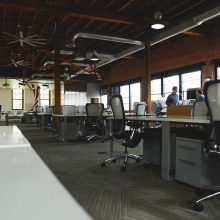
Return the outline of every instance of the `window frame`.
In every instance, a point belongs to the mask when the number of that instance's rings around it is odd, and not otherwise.
[[[12,96],[12,110],[23,110],[24,108],[24,91],[25,90],[21,89],[15,88],[17,89],[12,89],[11,98]],[[20,99],[14,99],[14,90],[21,90],[22,92],[22,98]],[[22,107],[18,109],[15,109],[14,106],[14,100],[21,100],[22,102]]]

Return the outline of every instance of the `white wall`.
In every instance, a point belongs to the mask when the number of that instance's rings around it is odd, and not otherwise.
[[[89,103],[91,102],[91,98],[99,98],[99,102],[100,100],[100,84],[98,83],[87,83],[87,102]]]
[[[2,105],[2,111],[8,111],[12,109],[12,92],[10,88],[4,88],[6,89],[0,88],[0,105]]]
[[[12,110],[12,89],[20,88],[19,87],[19,81],[14,79],[7,79],[7,84],[8,82],[9,86],[5,88],[3,88],[3,83],[5,83],[5,79],[0,78],[0,105],[2,105],[2,109],[3,111],[7,111]],[[35,100],[33,92],[32,92],[28,86],[23,86],[24,92],[24,110],[29,111],[33,105]],[[42,86],[43,82],[44,83],[50,84],[49,85],[50,90],[54,90],[54,86],[53,81],[40,81],[36,82],[30,82],[33,83],[35,87],[39,85],[40,86]],[[54,97],[52,100],[52,105],[54,101]]]

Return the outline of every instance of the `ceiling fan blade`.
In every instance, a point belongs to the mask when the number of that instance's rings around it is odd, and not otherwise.
[[[44,42],[40,42],[36,40],[27,40],[28,42],[38,44],[47,44]]]
[[[25,37],[25,39],[30,39],[38,37],[38,35],[36,34],[34,35],[30,35],[32,36]]]
[[[23,33],[24,32],[20,31],[19,32],[20,39],[23,39]]]
[[[34,47],[38,46],[36,44],[32,44],[31,42],[24,40],[25,43],[30,45]]]
[[[17,40],[13,40],[15,41],[8,42],[8,44],[12,44],[20,41],[19,39]]]
[[[24,44],[23,43],[24,41],[20,39],[19,42],[20,40],[20,45],[22,48]]]
[[[6,32],[3,32],[3,33],[16,39],[19,38],[17,36],[10,34]]]

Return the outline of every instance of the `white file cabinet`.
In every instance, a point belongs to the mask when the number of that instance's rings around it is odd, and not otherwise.
[[[176,170],[175,179],[193,186],[203,188],[201,187],[218,184],[220,183],[220,176],[218,172],[220,165],[218,161],[212,158],[205,157],[204,150],[205,142],[200,140],[177,137],[176,140]]]

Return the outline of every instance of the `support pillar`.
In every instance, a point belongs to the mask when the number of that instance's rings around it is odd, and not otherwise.
[[[150,40],[149,31],[146,31],[145,37],[146,35],[145,44],[145,58],[144,56],[145,62],[145,69],[142,81],[142,89],[141,87],[142,93],[142,101],[146,101],[147,105],[147,112],[150,113],[151,111],[151,55],[150,44]]]
[[[61,112],[61,89],[60,72],[60,30],[60,20],[57,16],[56,21],[56,27],[54,38],[54,74],[55,76],[54,81],[55,89],[54,93],[55,97],[55,112],[56,114],[60,114]]]

